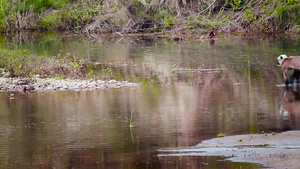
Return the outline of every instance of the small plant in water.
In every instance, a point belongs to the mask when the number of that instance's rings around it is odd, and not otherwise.
[[[131,135],[132,142],[134,142],[133,129],[134,125],[133,118],[133,109],[131,112],[130,122],[129,126]]]
[[[238,138],[238,142],[242,142],[244,140],[240,138],[239,140]]]
[[[269,134],[265,133],[263,134],[266,136]]]
[[[276,135],[276,132],[273,132],[270,134],[275,135]]]
[[[220,133],[216,136],[219,137],[225,137],[227,135],[223,133]]]
[[[131,112],[130,122],[129,126],[130,128],[134,127],[133,116],[133,109]]]

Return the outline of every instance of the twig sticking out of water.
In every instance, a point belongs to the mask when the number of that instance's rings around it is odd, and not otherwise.
[[[134,142],[133,130],[134,124],[133,119],[132,121],[133,117],[133,109],[131,112],[130,122],[129,126],[131,135],[132,142]]]
[[[129,126],[130,128],[134,127],[133,116],[133,109],[131,112],[130,122]]]

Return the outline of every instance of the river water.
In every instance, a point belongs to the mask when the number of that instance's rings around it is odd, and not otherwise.
[[[112,89],[103,89],[88,91],[62,91],[27,93],[7,92],[0,93],[0,168],[148,168],[241,168],[260,168],[258,164],[234,163],[220,157],[159,157],[158,149],[194,146],[204,140],[217,137],[218,132],[230,135],[269,132],[279,132],[300,129],[299,89],[295,87],[287,88],[275,86],[283,83],[281,72],[275,59],[281,54],[300,55],[300,39],[284,37],[249,37],[225,35],[213,43],[206,41],[191,42],[187,41],[177,42],[163,39],[144,37],[76,37],[69,35],[58,35],[54,33],[43,34],[7,36],[1,35],[2,46],[13,49],[24,50],[34,55],[50,57],[59,53],[70,53],[93,62],[97,65],[93,68],[96,78],[126,80],[139,83],[139,87]],[[134,125],[129,128],[131,120]]]

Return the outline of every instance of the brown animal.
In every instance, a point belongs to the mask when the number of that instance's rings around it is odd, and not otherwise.
[[[286,55],[281,55],[277,58],[278,64],[278,66],[282,66],[283,76],[285,80],[285,84],[287,85],[294,82],[294,80],[299,80],[300,70],[300,57],[294,56],[287,57]],[[294,70],[291,79],[289,75],[289,70]]]

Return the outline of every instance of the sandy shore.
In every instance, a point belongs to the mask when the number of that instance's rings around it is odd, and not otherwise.
[[[300,168],[300,131],[288,131],[290,132],[278,133],[274,135],[270,134],[267,135],[263,134],[243,135],[229,136],[204,141],[196,146],[192,148],[173,150],[159,150],[161,154],[158,156],[223,156],[234,162],[245,162],[258,163],[263,165],[269,168],[284,168],[293,169]]]
[[[127,81],[121,81],[111,80],[107,81],[99,80],[93,80],[71,79],[65,79],[43,78],[8,78],[0,77],[0,91],[7,92],[11,91],[34,92],[54,91],[73,90],[77,91],[84,90],[103,89],[110,88],[133,87],[138,86],[138,84],[136,83],[131,83]]]

